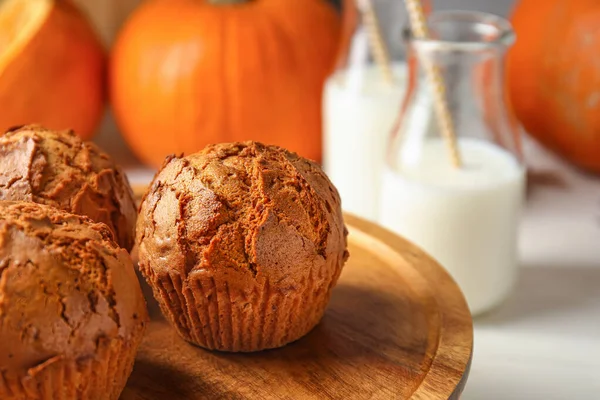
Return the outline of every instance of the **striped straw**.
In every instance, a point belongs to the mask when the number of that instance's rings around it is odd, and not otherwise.
[[[439,69],[426,59],[423,62],[433,90],[434,98],[434,106],[439,123],[450,154],[453,167],[460,168],[462,163],[457,144],[452,117],[446,99],[446,90],[444,82]],[[410,20],[412,31],[415,38],[425,39],[429,37],[428,29],[422,5],[420,0],[405,0],[406,5]]]
[[[385,80],[392,85],[393,81],[393,75],[390,66],[390,59],[388,50],[382,36],[379,21],[371,0],[358,0],[358,7],[362,14],[364,23],[369,39],[369,44],[373,53],[375,61],[380,69]]]

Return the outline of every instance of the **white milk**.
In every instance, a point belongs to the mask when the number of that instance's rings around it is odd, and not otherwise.
[[[342,200],[342,206],[345,211],[376,221],[379,202],[380,185],[386,144],[400,110],[400,106],[405,90],[405,63],[398,63],[393,66],[394,84],[389,84],[383,79],[381,70],[374,66],[368,66],[355,71],[351,74],[337,72],[325,84],[323,106],[324,132],[324,169],[340,193]]]
[[[400,175],[386,166],[383,177],[380,222],[384,226],[414,242],[436,258],[449,272],[461,287],[473,314],[478,314],[491,308],[503,300],[509,293],[516,279],[517,265],[517,232],[520,210],[524,196],[525,170],[510,153],[488,142],[472,139],[460,138],[459,147],[464,165],[459,171],[451,166],[447,149],[441,139],[427,139],[423,145],[411,150],[412,165],[399,165]],[[423,152],[415,157],[415,151]]]

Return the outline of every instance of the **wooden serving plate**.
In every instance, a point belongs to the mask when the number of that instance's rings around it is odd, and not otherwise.
[[[330,304],[321,323],[305,337],[283,348],[248,354],[211,352],[191,345],[181,339],[162,317],[148,287],[144,285],[152,320],[140,349],[133,373],[120,400],[213,399],[457,399],[466,383],[472,354],[473,336],[472,320],[463,296],[449,275],[432,259],[412,244],[369,222],[347,215],[350,257],[334,290]]]

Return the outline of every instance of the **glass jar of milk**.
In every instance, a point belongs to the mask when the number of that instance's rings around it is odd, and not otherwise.
[[[325,170],[341,194],[343,210],[376,222],[379,203],[380,185],[385,154],[386,142],[396,120],[406,88],[406,65],[401,41],[403,24],[406,16],[403,2],[395,0],[357,0],[344,2],[345,7],[352,7],[344,11],[345,19],[344,23],[345,35],[349,40],[344,45],[337,69],[325,84],[323,96],[323,160]],[[370,7],[375,16],[375,20],[365,17],[366,7]]]
[[[509,21],[490,14],[461,11],[431,13],[428,19],[431,39],[416,39],[405,33],[410,65],[409,80],[415,85],[407,92],[396,128],[389,141],[389,150],[382,178],[382,190],[379,220],[382,225],[407,238],[426,250],[444,266],[461,287],[473,314],[478,314],[488,310],[504,300],[513,288],[517,274],[517,235],[519,216],[524,197],[525,169],[521,156],[519,130],[504,98],[503,65],[505,52],[515,39]],[[462,164],[458,169],[453,166],[447,144],[444,140],[434,110],[432,89],[424,66],[428,63],[438,69],[445,84],[447,103],[451,114]]]

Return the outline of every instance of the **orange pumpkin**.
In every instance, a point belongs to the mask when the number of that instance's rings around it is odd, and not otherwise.
[[[324,81],[333,68],[340,35],[340,21],[335,9],[324,0],[152,0],[142,4],[130,18],[119,35],[112,53],[110,87],[113,110],[118,124],[126,140],[137,156],[147,163],[157,166],[171,153],[193,153],[210,143],[247,140],[251,139],[282,146],[316,160],[321,158],[321,94]]]
[[[596,0],[521,0],[515,8],[512,20],[517,36],[516,45],[509,51],[507,70],[511,101],[517,116],[527,131],[536,139],[577,166],[600,174],[600,29],[600,3]]]
[[[6,0],[0,4],[0,132],[12,126],[33,123],[39,123],[53,129],[73,129],[83,138],[90,138],[94,132],[104,111],[105,97],[104,79],[105,55],[102,47],[89,22],[76,7],[66,0]]]

